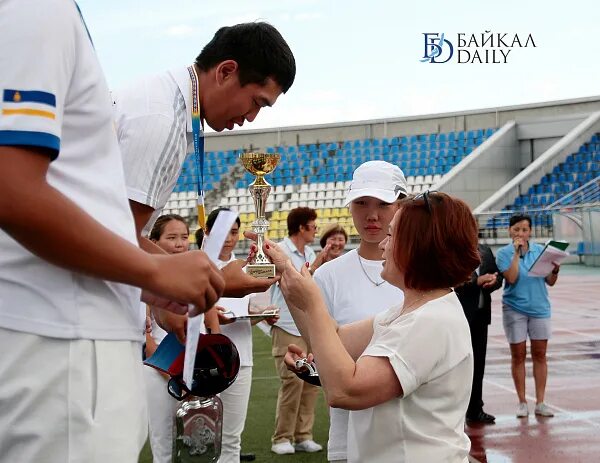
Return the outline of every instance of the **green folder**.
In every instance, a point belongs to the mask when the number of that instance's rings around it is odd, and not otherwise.
[[[561,240],[549,240],[546,244],[546,246],[551,246],[560,250],[564,251],[568,248],[569,244],[568,242]]]

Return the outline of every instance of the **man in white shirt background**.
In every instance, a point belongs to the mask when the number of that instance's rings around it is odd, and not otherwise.
[[[278,396],[275,421],[275,429],[272,439],[272,452],[279,454],[292,454],[297,451],[314,452],[322,450],[322,446],[314,441],[312,433],[314,418],[314,410],[319,388],[303,381],[286,368],[284,358],[289,344],[296,344],[307,350],[307,345],[301,337],[281,292],[278,286],[273,286],[271,296],[271,305],[280,309],[280,318],[271,330],[272,338],[272,354],[275,360],[275,366],[281,381]],[[288,235],[279,245],[283,252],[288,255],[295,268],[299,270],[304,265],[313,263],[317,255],[309,245],[314,241],[317,230],[316,221],[317,215],[315,210],[307,207],[300,207],[291,210],[287,218]]]

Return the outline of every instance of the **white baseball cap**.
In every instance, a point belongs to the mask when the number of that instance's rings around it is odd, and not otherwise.
[[[406,180],[402,171],[398,166],[384,161],[376,160],[366,162],[362,164],[354,171],[352,180],[346,195],[346,206],[357,198],[364,197],[373,197],[388,203],[392,203],[397,200],[401,194],[407,196],[408,189]]]

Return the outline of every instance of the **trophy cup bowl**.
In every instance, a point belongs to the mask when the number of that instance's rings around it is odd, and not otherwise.
[[[271,263],[265,255],[262,248],[265,234],[268,229],[269,223],[266,219],[265,214],[267,199],[271,189],[271,185],[265,181],[264,176],[273,172],[280,160],[280,154],[273,153],[247,152],[239,155],[240,160],[246,171],[255,176],[255,180],[249,185],[249,190],[253,200],[256,212],[256,219],[252,224],[252,229],[257,235],[257,244],[258,250],[254,260],[246,266],[247,273],[252,276],[258,278],[274,278],[276,273],[275,270],[275,265]]]

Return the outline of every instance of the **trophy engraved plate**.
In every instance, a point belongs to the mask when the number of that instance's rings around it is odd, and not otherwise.
[[[246,266],[247,272],[250,275],[257,278],[274,278],[276,274],[275,265],[270,262],[263,252],[263,244],[265,233],[267,232],[269,224],[265,217],[265,210],[268,196],[271,190],[271,185],[265,181],[264,176],[273,172],[280,160],[280,155],[276,153],[269,153],[249,152],[238,155],[245,170],[257,178],[249,185],[249,189],[256,211],[256,219],[252,224],[252,229],[257,235],[257,243],[258,250],[254,260]]]

